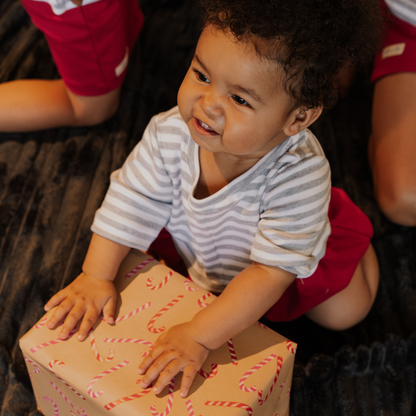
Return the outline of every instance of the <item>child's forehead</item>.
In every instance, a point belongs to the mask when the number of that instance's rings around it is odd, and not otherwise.
[[[199,40],[196,51],[196,55],[198,59],[204,60],[204,52],[208,44],[210,50],[220,52],[224,45],[228,49],[237,53],[231,55],[243,64],[248,62],[256,64],[267,75],[267,79],[271,85],[281,87],[286,79],[283,69],[278,60],[271,58],[278,46],[276,42],[269,42],[254,35],[250,35],[242,37],[237,37],[228,29],[223,29],[212,25],[208,25],[204,27]]]

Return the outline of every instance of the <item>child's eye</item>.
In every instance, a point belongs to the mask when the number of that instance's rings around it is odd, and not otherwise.
[[[249,103],[240,97],[236,95],[232,95],[233,100],[239,105],[246,106],[250,106]]]
[[[205,83],[209,83],[209,81],[207,77],[197,70],[194,70],[194,71],[196,75],[199,80]]]

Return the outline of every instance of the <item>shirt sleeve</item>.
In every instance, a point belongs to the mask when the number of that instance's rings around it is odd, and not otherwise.
[[[329,164],[317,142],[308,140],[300,146],[288,152],[281,161],[285,167],[273,178],[266,191],[257,231],[251,253],[251,260],[272,266],[276,266],[295,274],[299,277],[309,277],[316,269],[319,261],[325,254],[327,240],[331,230],[328,218],[328,210],[331,186]]]
[[[157,118],[153,117],[145,131],[142,139],[128,157],[122,168],[112,173],[109,188],[102,205],[97,211],[91,228],[93,232],[111,240],[130,247],[142,250],[146,250],[169,220],[171,214],[172,200],[172,186],[171,179],[165,167],[158,137]]]

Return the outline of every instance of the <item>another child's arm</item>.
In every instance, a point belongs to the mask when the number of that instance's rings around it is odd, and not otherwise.
[[[207,357],[209,350],[218,348],[228,340],[254,323],[280,298],[286,289],[295,280],[295,275],[276,267],[266,266],[255,262],[236,276],[230,283],[221,295],[210,305],[201,311],[189,322],[175,326],[159,337],[152,350],[139,367],[139,373],[144,375],[141,385],[145,389],[150,383],[158,378],[154,388],[156,394],[160,393],[163,389],[176,374],[183,370],[181,390],[181,396],[185,397],[188,393],[196,374]]]
[[[52,297],[45,306],[46,312],[55,306],[58,306],[48,321],[48,327],[53,328],[67,316],[60,332],[60,339],[66,339],[71,331],[82,318],[78,337],[80,341],[84,339],[102,311],[105,319],[109,324],[113,323],[117,297],[113,282],[122,261],[128,253],[130,248],[107,239],[94,233],[82,268],[83,272],[70,284]]]

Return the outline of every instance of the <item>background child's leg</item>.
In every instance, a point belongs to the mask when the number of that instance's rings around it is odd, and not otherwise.
[[[344,289],[306,313],[309,318],[318,324],[332,330],[343,330],[352,327],[366,317],[375,299],[378,287],[379,279],[379,271],[378,262],[372,245],[371,244],[360,262],[348,286]]]
[[[381,78],[376,82],[373,103],[373,116],[372,121],[373,131],[369,147],[369,154],[373,175],[376,197],[383,212],[391,221],[408,226],[416,226],[416,164],[414,158],[416,151],[416,73],[404,72]]]
[[[65,126],[83,126],[98,124],[111,117],[116,111],[118,107],[120,94],[120,87],[103,95],[95,96],[82,96],[74,94],[67,88],[62,80],[18,80],[0,84],[0,131],[12,132],[19,131],[30,131]]]

